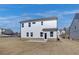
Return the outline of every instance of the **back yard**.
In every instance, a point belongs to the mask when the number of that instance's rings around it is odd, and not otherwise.
[[[67,54],[65,55],[74,54],[79,54],[79,41],[75,41],[66,39],[61,39],[61,41],[57,41],[53,40],[52,42],[50,41],[46,43],[40,42],[42,43],[38,42],[37,43],[33,42],[28,42],[25,40],[20,40],[20,38],[0,38],[0,54],[3,55],[7,55],[5,54],[10,55],[16,55],[14,54],[19,55],[31,55],[29,54],[34,55],[39,55],[37,54],[41,55],[45,55],[43,54],[48,55],[53,55],[51,54],[56,55],[60,55],[65,54],[63,55]]]

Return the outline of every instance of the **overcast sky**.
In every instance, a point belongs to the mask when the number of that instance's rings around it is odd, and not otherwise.
[[[75,4],[76,5],[72,4],[74,5],[71,4],[69,5],[59,4],[51,4],[47,5],[49,4],[45,5],[38,5],[34,4],[36,5],[33,4],[29,5],[25,4],[27,5],[22,4],[24,5],[20,4],[22,5],[19,4],[15,5],[17,4],[11,5],[12,4],[7,5],[3,4],[2,6],[0,3],[0,28],[10,28],[15,31],[18,31],[19,33],[20,29],[20,23],[19,22],[23,20],[27,20],[36,18],[40,18],[43,17],[41,18],[45,17],[56,16],[58,17],[58,28],[69,27],[73,19],[75,13],[78,12],[79,12],[79,5]]]

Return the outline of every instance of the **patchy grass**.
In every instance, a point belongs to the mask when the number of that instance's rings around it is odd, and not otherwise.
[[[64,55],[62,54],[67,55],[75,54],[78,55],[79,53],[79,41],[75,41],[66,39],[61,39],[61,41],[55,41],[55,40],[53,41],[49,41],[45,43],[46,42],[42,43],[44,42],[28,42],[25,40],[20,40],[20,38],[14,38],[16,37],[12,38],[0,38],[0,54],[3,55],[16,55],[14,54],[19,55],[31,55],[29,54],[34,55],[39,55],[37,54],[42,55]]]

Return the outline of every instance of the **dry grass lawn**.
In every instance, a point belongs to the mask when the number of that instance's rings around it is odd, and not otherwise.
[[[53,40],[55,41],[50,41],[46,43],[40,42],[42,43],[38,42],[28,42],[25,40],[20,40],[20,38],[0,38],[0,54],[3,55],[39,55],[37,54],[42,55],[69,55],[74,54],[78,55],[79,53],[79,41],[70,40],[66,39],[61,39],[61,41],[57,41]]]

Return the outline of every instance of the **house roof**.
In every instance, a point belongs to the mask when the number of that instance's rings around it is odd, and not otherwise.
[[[79,19],[79,13],[76,13],[74,17],[74,19]]]
[[[57,31],[57,28],[45,28],[43,29],[41,30],[43,31]]]
[[[58,18],[54,16],[53,17],[43,18],[35,19],[31,19],[23,21],[19,22],[21,23],[28,22],[38,21],[42,21],[51,20],[57,20]]]
[[[75,13],[73,20],[71,23],[70,27],[69,28],[70,31],[72,25],[77,18],[79,21],[79,12],[77,13]]]

